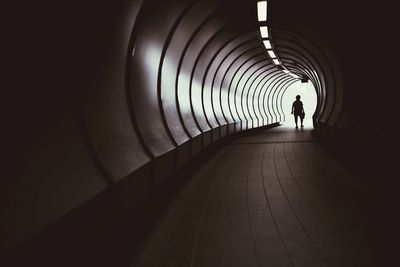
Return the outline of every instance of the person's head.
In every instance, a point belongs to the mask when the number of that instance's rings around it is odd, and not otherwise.
[[[297,95],[296,98],[296,100],[300,100],[301,96],[299,95]]]

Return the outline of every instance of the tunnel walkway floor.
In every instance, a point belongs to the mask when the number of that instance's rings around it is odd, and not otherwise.
[[[370,256],[369,238],[365,212],[373,198],[370,191],[354,176],[333,160],[316,141],[312,134],[312,128],[297,129],[285,125],[237,139],[222,149],[193,175],[168,205],[165,210],[134,254],[130,262],[130,266],[281,266],[302,266],[306,267],[319,266],[372,266]]]

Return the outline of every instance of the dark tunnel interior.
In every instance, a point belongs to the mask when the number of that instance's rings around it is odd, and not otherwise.
[[[156,206],[173,194],[186,178],[228,143],[239,137],[278,126],[285,118],[282,100],[287,89],[295,83],[310,82],[316,90],[317,106],[312,116],[313,135],[334,160],[359,177],[365,185],[376,191],[377,201],[368,208],[374,230],[371,234],[376,254],[369,266],[397,266],[399,189],[397,165],[399,161],[398,85],[397,76],[398,52],[397,29],[398,13],[392,2],[289,0],[268,0],[267,20],[261,23],[257,18],[257,1],[223,0],[186,0],[52,1],[43,0],[8,3],[2,36],[4,71],[1,124],[2,184],[0,188],[0,251],[2,266],[100,266],[123,266],[122,261],[115,258],[138,233],[127,234],[130,223],[144,230],[148,222],[142,218],[156,216]],[[262,40],[269,40],[279,63],[274,62]],[[268,26],[268,38],[262,38],[259,26]]]

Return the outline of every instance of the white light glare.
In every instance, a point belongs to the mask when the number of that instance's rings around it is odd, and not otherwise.
[[[287,74],[288,74],[290,73],[291,72],[285,69],[282,71]]]
[[[266,26],[262,26],[260,27],[261,37],[264,38],[268,38],[268,27]]]
[[[276,59],[276,55],[273,50],[269,50],[267,51],[270,57],[274,59],[275,57]]]
[[[258,21],[266,21],[267,19],[267,1],[261,1],[257,2],[257,9],[258,17]]]
[[[266,49],[271,49],[272,48],[271,44],[269,40],[264,40],[263,43]]]
[[[278,59],[274,59],[273,62],[275,65],[280,65],[280,63]]]
[[[291,73],[290,74],[291,76],[295,78],[299,78],[297,79],[301,78],[295,74]]]

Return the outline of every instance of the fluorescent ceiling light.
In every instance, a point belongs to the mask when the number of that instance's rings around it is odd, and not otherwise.
[[[269,50],[267,51],[270,57],[274,59],[275,57],[276,59],[276,55],[273,50]]]
[[[280,65],[280,63],[278,59],[273,59],[273,63],[276,65]]]
[[[261,37],[264,38],[268,38],[269,34],[268,36],[268,27],[266,26],[262,26],[260,27]]]
[[[272,48],[271,44],[269,40],[264,40],[263,43],[266,49],[271,49]]]
[[[258,21],[266,21],[267,19],[267,1],[260,1],[258,2],[257,3],[257,7]]]

